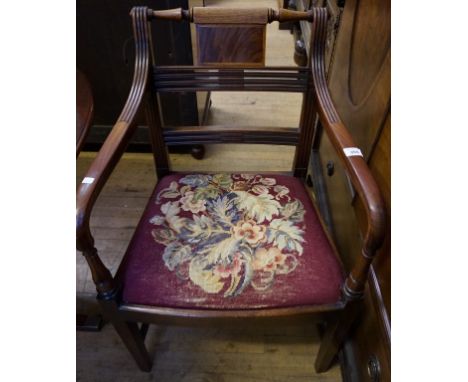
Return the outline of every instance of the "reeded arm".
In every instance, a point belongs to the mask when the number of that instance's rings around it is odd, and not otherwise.
[[[146,87],[148,75],[150,54],[148,41],[149,29],[146,21],[147,15],[147,8],[139,7],[133,9],[131,14],[133,23],[134,33],[136,37],[136,49],[135,68],[132,86],[127,101],[121,114],[94,161],[91,165],[77,191],[76,224],[76,245],[78,250],[82,251],[88,262],[98,291],[102,295],[112,293],[114,288],[113,280],[110,273],[100,260],[94,247],[94,240],[91,234],[89,224],[92,209],[95,202],[110,175],[124,152],[135,129],[133,122],[134,117],[140,106]]]
[[[377,250],[383,242],[385,229],[385,212],[384,203],[380,191],[366,162],[362,156],[346,154],[345,149],[356,147],[352,137],[340,119],[330,96],[325,76],[324,53],[325,53],[327,14],[326,10],[322,8],[314,8],[313,41],[311,57],[311,68],[313,79],[317,110],[322,124],[347,171],[358,195],[364,204],[367,218],[367,228],[363,245],[362,252],[346,281],[344,288],[345,297],[349,299],[361,298],[363,292],[369,268]]]

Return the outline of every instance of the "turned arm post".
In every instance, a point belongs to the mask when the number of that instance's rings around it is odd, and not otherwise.
[[[110,272],[102,262],[98,255],[90,229],[90,218],[93,206],[102,189],[126,148],[135,129],[133,122],[135,115],[139,108],[146,89],[148,76],[150,51],[149,50],[149,27],[147,21],[147,7],[134,7],[131,13],[136,48],[135,67],[132,85],[127,101],[117,121],[78,188],[77,193],[76,226],[76,247],[85,257],[89,266],[99,296],[104,298],[112,296],[116,292],[117,286]]]
[[[316,107],[323,126],[341,161],[345,167],[356,190],[358,196],[364,204],[367,221],[367,227],[363,243],[362,252],[346,280],[343,289],[344,298],[349,301],[362,298],[369,269],[377,250],[383,242],[385,230],[385,212],[384,203],[379,189],[362,155],[359,155],[359,150],[348,150],[356,147],[352,137],[340,119],[330,96],[325,76],[325,66],[324,62],[327,28],[327,12],[325,8],[314,8],[311,54],[311,69],[313,80]]]

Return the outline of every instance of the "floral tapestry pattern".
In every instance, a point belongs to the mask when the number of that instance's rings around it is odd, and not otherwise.
[[[226,174],[214,175],[188,175],[173,182],[157,194],[156,202],[160,207],[161,214],[151,217],[150,222],[154,227],[151,232],[155,241],[165,246],[162,256],[165,266],[179,278],[192,283],[208,293],[231,297],[240,295],[246,288],[251,287],[258,291],[268,290],[273,284],[276,278],[293,272],[299,264],[299,258],[303,254],[304,232],[305,228],[304,219],[305,209],[300,201],[289,196],[290,191],[286,186],[278,184],[274,178],[248,174],[231,175]]]

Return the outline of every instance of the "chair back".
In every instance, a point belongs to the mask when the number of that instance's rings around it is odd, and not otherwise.
[[[315,115],[311,84],[311,63],[304,67],[290,66],[265,66],[265,51],[266,25],[274,21],[283,22],[305,20],[317,24],[314,19],[319,15],[326,20],[326,12],[323,8],[307,12],[298,12],[281,9],[277,11],[269,8],[253,8],[237,9],[206,7],[195,7],[189,10],[176,9],[159,11],[154,11],[144,7],[135,7],[131,12],[137,51],[135,76],[145,76],[144,63],[149,59],[149,93],[146,112],[152,140],[158,177],[170,172],[166,145],[210,144],[217,143],[241,143],[291,145],[296,146],[296,153],[292,170],[295,176],[305,177],[307,169],[314,129]],[[303,93],[303,100],[299,127],[237,126],[165,126],[162,119],[162,113],[159,107],[158,95],[162,93],[199,91],[247,91]],[[164,22],[164,20],[192,22],[196,25],[198,56],[198,63],[194,66],[159,66],[155,64],[150,29],[151,21]]]

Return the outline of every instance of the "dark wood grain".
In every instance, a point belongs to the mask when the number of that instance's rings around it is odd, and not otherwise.
[[[145,97],[145,112],[150,135],[155,163],[156,172],[158,179],[168,174],[169,172],[169,165],[168,150],[165,144],[162,130],[163,123],[159,97],[154,86],[151,86],[151,82],[155,82],[153,78],[154,75],[151,71],[148,75],[150,86],[148,86]],[[154,54],[152,54],[151,61],[153,68],[155,65],[155,61]],[[150,24],[145,22],[146,27],[149,33]]]
[[[227,66],[242,66],[251,65],[264,66],[265,62],[265,49],[266,29],[264,25],[222,25],[211,24],[207,25],[196,25],[198,56],[198,63],[202,65]]]
[[[76,65],[87,76],[93,91],[95,110],[92,127],[84,145],[86,151],[98,151],[115,123],[126,101],[132,82],[135,54],[133,33],[129,15],[131,8],[136,5],[141,6],[147,5],[159,9],[182,7],[188,9],[188,0],[167,0],[161,1],[139,0],[99,0],[76,0]],[[152,39],[157,41],[154,47],[157,64],[164,65],[193,65],[193,58],[190,25],[186,23],[160,21],[152,23]],[[173,125],[194,125],[199,123],[196,93],[166,93],[160,96],[165,123]],[[145,114],[142,110],[135,118],[135,123],[143,134],[135,135],[126,150],[135,152],[151,152],[151,146]]]
[[[130,321],[126,321],[124,317],[118,313],[119,306],[114,299],[104,299],[100,298],[99,302],[105,318],[111,321],[112,324],[129,351],[132,355],[141,370],[149,372],[152,366],[152,362],[144,343],[144,337],[138,327],[137,323]]]
[[[316,111],[314,107],[312,91],[309,89],[304,95],[301,115],[300,130],[300,135],[299,139],[302,144],[297,148],[294,161],[294,176],[305,179],[311,153],[311,148]]]
[[[193,67],[162,67],[156,68],[154,75],[154,84],[158,92],[175,92],[195,90],[226,91],[268,91],[291,92],[306,92],[309,79],[309,74],[307,69],[276,67],[262,67],[244,66],[241,68],[228,68],[217,65],[210,66],[208,67],[203,66]]]
[[[141,321],[147,323],[163,320],[173,321],[198,318],[214,323],[224,319],[291,317],[309,314],[339,313],[332,325],[328,327],[316,364],[317,370],[323,371],[328,368],[351,328],[355,323],[355,314],[359,309],[370,264],[382,240],[384,231],[384,208],[378,188],[363,157],[347,157],[342,149],[355,146],[354,142],[335,109],[327,88],[324,67],[324,56],[327,22],[327,14],[325,9],[314,8],[311,12],[296,14],[255,10],[224,10],[167,12],[159,18],[171,19],[176,16],[185,19],[193,17],[201,23],[264,23],[274,18],[290,20],[296,16],[312,22],[311,58],[308,66],[303,68],[215,68],[208,77],[209,69],[205,67],[157,67],[150,42],[149,17],[156,14],[145,7],[136,7],[131,11],[136,45],[136,54],[134,79],[127,102],[116,124],[86,175],[94,180],[80,185],[77,196],[77,248],[83,252],[90,266],[103,310],[114,326],[141,369],[148,372],[150,365],[141,335],[134,323]],[[282,309],[248,309],[240,311],[172,309],[157,307],[123,305],[120,295],[120,270],[114,279],[99,259],[89,227],[89,219],[94,202],[124,150],[135,128],[134,117],[142,104],[143,98],[151,131],[158,176],[170,173],[165,147],[165,143],[180,144],[187,142],[241,142],[297,144],[297,153],[294,174],[304,179],[311,148],[317,112],[323,126],[350,175],[359,196],[362,200],[367,221],[366,235],[363,244],[362,255],[345,282],[342,298],[332,305],[299,306]],[[221,127],[201,128],[191,127],[163,129],[157,94],[164,91],[178,91],[211,90],[210,86],[225,90],[287,91],[304,93],[303,109],[299,131],[281,127],[276,131],[269,128]]]
[[[380,314],[375,307],[370,288],[366,290],[362,308],[357,318],[359,323],[351,333],[349,339],[353,345],[354,372],[359,381],[366,381],[370,382],[377,381],[391,381],[391,365],[390,346],[382,336],[380,325]],[[376,365],[371,368],[372,364]]]
[[[269,8],[238,8],[236,9],[220,7],[195,7],[191,9],[191,20],[196,24],[257,24],[264,25],[268,23],[269,19]]]
[[[76,155],[77,157],[82,148],[88,134],[92,122],[94,111],[94,102],[91,87],[85,75],[80,71],[76,69]]]
[[[187,11],[182,10],[182,8],[177,8],[173,9],[153,10],[148,10],[148,18],[151,19],[151,18],[163,20],[181,21],[185,19],[189,19],[189,15]]]
[[[355,324],[361,307],[361,302],[355,299],[348,301],[343,310],[339,312],[337,317],[333,320],[329,320],[327,329],[324,334],[315,363],[315,370],[319,373],[323,372],[329,369],[339,350]]]
[[[270,9],[269,22],[276,21],[283,23],[291,22],[306,21],[313,22],[313,12],[312,10],[304,12],[302,11],[296,11],[288,9],[281,8],[278,10]]]
[[[241,143],[291,145],[297,145],[299,141],[298,128],[277,127],[273,128],[266,127],[216,126],[194,126],[192,127],[166,127],[163,133],[166,144],[173,145],[182,145],[190,142],[198,144],[219,143]]]

